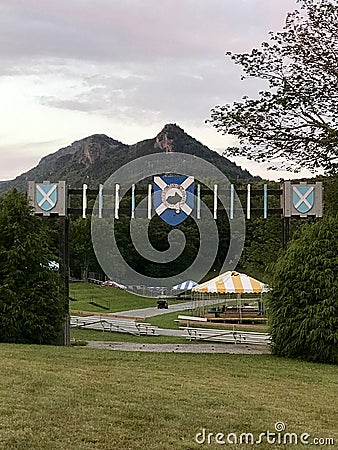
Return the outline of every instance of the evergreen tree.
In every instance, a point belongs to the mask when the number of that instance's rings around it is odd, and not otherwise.
[[[48,242],[50,241],[47,220],[33,216],[24,194],[19,193],[15,190],[12,190],[0,197],[0,342],[30,343],[49,344],[53,343],[61,329],[65,313],[65,306],[60,286],[59,275],[50,268],[50,263],[53,258],[49,249]]]
[[[313,224],[304,225],[300,230],[299,237],[291,242],[285,254],[276,262],[274,279],[268,301],[273,351],[277,355],[327,363],[338,364],[338,260],[338,217],[329,216]]]

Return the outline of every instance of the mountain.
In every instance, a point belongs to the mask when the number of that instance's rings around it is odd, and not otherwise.
[[[20,175],[13,180],[0,182],[0,192],[4,192],[13,186],[22,191],[26,190],[28,181],[37,181],[41,182],[47,180],[53,181],[64,180],[72,187],[80,187],[84,183],[94,187],[104,182],[114,171],[128,162],[144,155],[163,152],[181,152],[196,155],[210,162],[216,166],[232,180],[249,180],[255,178],[247,171],[242,169],[234,163],[208,148],[187,134],[177,124],[167,124],[155,138],[145,140],[132,145],[127,145],[120,142],[103,134],[96,134],[74,142],[70,145],[42,158],[38,165],[27,172]]]

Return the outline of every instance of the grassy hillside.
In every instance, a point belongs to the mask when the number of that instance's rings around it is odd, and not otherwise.
[[[337,429],[336,401],[338,394],[337,367],[307,363],[267,356],[239,355],[224,355],[162,354],[106,351],[83,348],[72,348],[11,345],[2,344],[0,348],[1,355],[0,366],[0,448],[18,450],[74,449],[165,450],[170,449],[181,450],[205,448],[195,442],[195,436],[204,428],[211,433],[254,433],[255,437],[267,430],[273,432],[275,423],[281,421],[285,423],[287,432],[310,433],[309,443],[315,437],[334,437]],[[261,449],[282,448],[265,442],[257,447]],[[308,447],[299,444],[286,446],[291,449]],[[253,448],[252,445],[237,445],[230,448]],[[204,444],[214,450],[220,446]]]
[[[102,286],[86,283],[70,283],[70,296],[72,299],[69,306],[71,311],[78,310],[78,311],[107,312],[114,312],[153,307],[157,305],[157,298],[151,298],[138,296],[123,290],[114,287]],[[168,304],[182,301],[170,300]],[[102,306],[101,307],[91,304],[90,301]]]

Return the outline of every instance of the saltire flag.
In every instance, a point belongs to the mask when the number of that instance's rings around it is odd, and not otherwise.
[[[163,221],[173,226],[175,226],[183,222],[192,212],[194,205],[194,177],[190,176],[154,176],[154,208],[156,212]]]

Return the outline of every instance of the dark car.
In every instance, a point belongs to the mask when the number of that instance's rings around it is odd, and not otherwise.
[[[157,308],[160,309],[168,309],[168,304],[167,300],[165,300],[161,299],[163,300],[158,300],[157,303]]]

